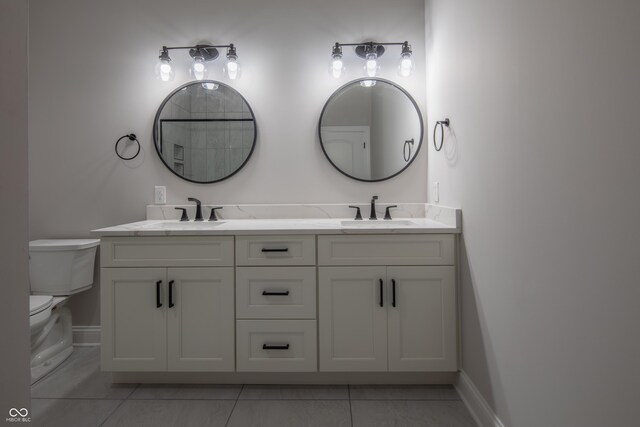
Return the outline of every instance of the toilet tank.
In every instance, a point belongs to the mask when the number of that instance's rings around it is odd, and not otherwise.
[[[100,243],[100,239],[57,239],[53,240],[37,240],[29,242],[29,258],[31,293],[34,294],[58,296],[70,295],[90,288],[94,281],[94,267],[97,247]]]

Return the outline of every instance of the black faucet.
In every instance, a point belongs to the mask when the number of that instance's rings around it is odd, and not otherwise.
[[[375,202],[378,198],[378,196],[376,195],[374,195],[371,200],[371,208],[369,220],[377,220],[377,218],[375,208]]]
[[[197,199],[189,197],[187,201],[195,202],[196,204],[196,212],[194,221],[203,221],[201,202],[201,201]]]

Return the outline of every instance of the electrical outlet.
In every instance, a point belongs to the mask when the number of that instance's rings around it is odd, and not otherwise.
[[[164,186],[155,186],[154,196],[154,200],[155,204],[166,204],[166,187]]]
[[[434,182],[433,185],[433,201],[435,202],[439,202],[439,182]]]

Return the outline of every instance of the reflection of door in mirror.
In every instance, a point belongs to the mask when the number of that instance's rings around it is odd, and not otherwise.
[[[376,78],[376,85],[363,85],[361,79],[351,82],[339,89],[330,97],[322,111],[319,126],[320,142],[329,161],[340,171],[347,176],[364,181],[379,181],[391,178],[405,169],[413,160],[421,145],[423,127],[421,114],[415,102],[405,90],[391,82]],[[405,142],[409,140],[414,142],[407,151]]]
[[[348,174],[354,176],[363,177],[363,179],[371,179],[370,134],[370,126],[324,126],[322,130],[324,147],[328,155],[334,162],[339,169]]]

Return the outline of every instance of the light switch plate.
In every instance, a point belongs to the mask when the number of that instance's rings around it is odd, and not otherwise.
[[[434,182],[433,185],[433,198],[434,202],[439,202],[439,182]]]
[[[158,205],[159,204],[166,204],[166,187],[164,186],[155,186],[154,197],[154,203]]]

